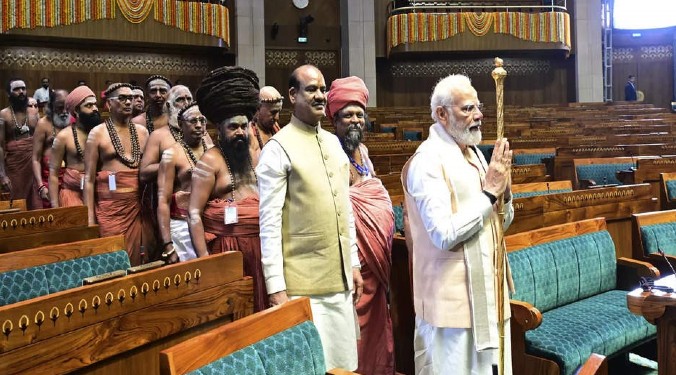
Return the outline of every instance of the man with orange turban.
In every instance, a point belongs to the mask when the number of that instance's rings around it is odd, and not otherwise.
[[[97,101],[94,93],[88,86],[77,86],[65,99],[65,110],[76,119],[75,123],[58,132],[53,143],[49,175],[49,195],[52,208],[83,205],[82,193],[84,186],[84,156],[85,144],[90,130],[95,126],[101,123],[101,117],[97,107]],[[63,181],[59,190],[59,178],[62,174]],[[61,167],[65,160],[65,168]]]
[[[391,267],[391,253],[394,228],[394,216],[390,197],[380,180],[375,177],[372,164],[368,156],[368,150],[363,143],[363,130],[366,120],[365,110],[368,100],[368,89],[360,78],[352,76],[334,80],[327,95],[327,115],[335,127],[337,136],[350,162],[350,198],[354,215],[356,229],[358,253],[364,285],[362,296],[356,306],[360,327],[360,338],[358,342],[358,352],[359,366],[355,372],[375,375],[394,374],[394,350],[392,326],[387,300]]]

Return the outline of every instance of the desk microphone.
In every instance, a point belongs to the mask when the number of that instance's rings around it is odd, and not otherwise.
[[[676,275],[676,271],[671,263],[668,258],[662,250],[658,248],[658,253],[663,257],[665,261],[669,266],[671,270],[672,274]]]

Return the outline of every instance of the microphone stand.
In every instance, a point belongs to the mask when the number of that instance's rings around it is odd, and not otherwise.
[[[504,292],[505,284],[505,270],[506,250],[504,240],[504,193],[497,198],[499,223],[499,228],[497,235],[496,251],[497,261],[497,299],[499,346],[498,374],[503,375],[505,371],[505,311],[504,306],[506,297]],[[496,88],[497,120],[497,140],[503,138],[504,134],[504,100],[503,96],[504,88],[504,81],[507,75],[506,71],[503,67],[503,60],[496,57],[494,61],[495,67],[491,74],[495,82]]]

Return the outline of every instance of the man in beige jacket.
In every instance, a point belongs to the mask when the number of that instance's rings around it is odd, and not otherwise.
[[[428,139],[421,144],[402,171],[402,182],[404,186],[409,227],[407,234],[412,242],[414,306],[416,315],[416,327],[414,343],[416,374],[470,374],[491,375],[493,366],[497,364],[498,328],[496,281],[496,239],[501,228],[495,202],[504,194],[505,208],[504,227],[510,225],[513,215],[510,188],[510,171],[512,154],[506,139],[498,139],[489,165],[476,147],[481,141],[482,106],[468,78],[460,75],[452,75],[440,81],[435,88],[431,100],[431,111],[435,123],[431,126]],[[512,374],[508,335],[505,339],[506,374]],[[507,314],[509,310],[508,297],[505,303]]]

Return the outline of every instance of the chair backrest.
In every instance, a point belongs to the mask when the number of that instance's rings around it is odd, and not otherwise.
[[[505,238],[512,275],[516,291],[512,299],[528,302],[543,312],[612,289],[616,288],[616,256],[614,244],[606,228],[606,224],[603,217],[553,226],[509,236]]]
[[[326,372],[321,341],[312,321],[309,298],[303,297],[240,319],[232,323],[219,327],[162,351],[160,355],[161,374],[209,374],[213,373],[232,374],[322,374]]]
[[[676,256],[676,210],[668,210],[636,214],[632,215],[632,219],[634,227],[634,234],[637,238],[634,247],[634,258],[641,259],[651,254],[658,254],[658,249],[663,251],[666,255]],[[638,254],[637,250],[641,251]]]
[[[124,247],[124,236],[110,237],[14,252],[0,255],[0,307],[5,305],[81,286],[84,278],[95,276],[118,270],[125,270],[130,267],[129,259]]]
[[[514,198],[521,198],[540,195],[554,194],[568,192],[572,191],[572,182],[568,180],[564,180],[560,181],[540,182],[517,184],[512,184],[512,193]]]
[[[668,204],[674,204],[676,201],[676,172],[670,172],[668,173],[661,173],[660,175],[661,197],[664,202]]]
[[[539,164],[543,163],[543,159],[551,158],[555,156],[556,152],[556,148],[543,148],[539,149],[531,149],[513,150],[513,158],[514,164],[518,165],[535,164]]]
[[[581,180],[592,180],[598,185],[615,184],[619,185],[623,183],[617,179],[616,172],[622,170],[628,170],[636,167],[636,162],[634,158],[628,157],[620,157],[616,158],[598,158],[574,159],[573,162],[575,173],[575,180],[578,187]]]

